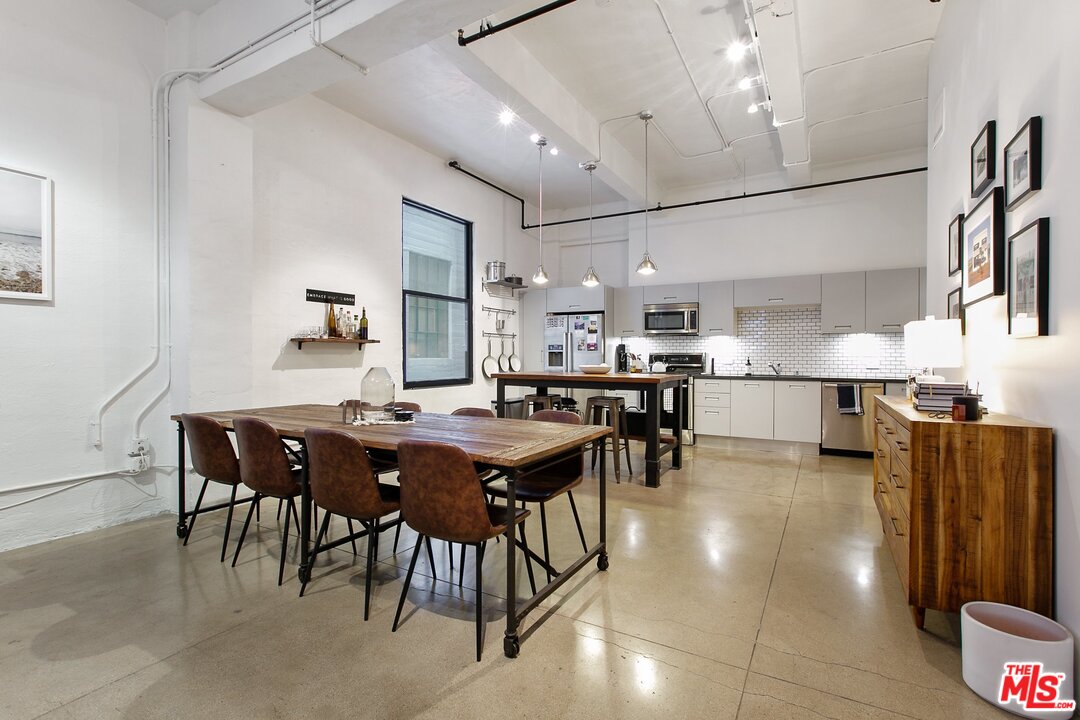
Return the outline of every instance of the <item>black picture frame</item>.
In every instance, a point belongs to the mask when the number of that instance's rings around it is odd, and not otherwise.
[[[1041,188],[1042,130],[1042,116],[1033,116],[1023,125],[1006,146],[1003,153],[1003,183],[1005,190],[1006,211],[1011,211]]]
[[[996,124],[995,120],[990,120],[984,126],[970,147],[970,175],[971,197],[977,199],[994,181],[996,174]]]
[[[1027,225],[1009,238],[1008,260],[1009,272],[1008,313],[1008,335],[1018,338],[1044,336],[1048,335],[1049,218],[1043,217]],[[1035,319],[1031,317],[1032,309],[1036,315]]]
[[[960,213],[950,222],[948,233],[947,263],[948,271],[948,275],[951,277],[956,275],[960,272],[962,264],[963,226],[965,216],[964,213]]]
[[[966,314],[963,302],[963,292],[962,287],[958,287],[948,293],[946,306],[947,314],[947,319],[959,319],[961,322],[961,331],[962,335],[966,335]]]
[[[994,188],[968,212],[964,220],[962,277],[961,281],[965,308],[990,297],[1005,294],[1005,254],[1003,189],[999,186]]]

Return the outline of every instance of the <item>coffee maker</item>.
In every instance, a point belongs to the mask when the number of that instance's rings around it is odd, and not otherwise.
[[[617,361],[616,372],[625,373],[629,371],[629,358],[625,344],[618,344],[616,348],[616,357]]]

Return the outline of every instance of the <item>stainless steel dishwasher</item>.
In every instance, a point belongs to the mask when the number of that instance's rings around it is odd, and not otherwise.
[[[855,383],[861,387],[860,395],[864,415],[841,414],[838,407],[837,396],[838,383],[823,382],[822,387],[822,400],[821,404],[822,420],[822,449],[846,450],[872,453],[874,447],[873,396],[884,394],[885,390],[884,384],[880,382],[864,383]]]

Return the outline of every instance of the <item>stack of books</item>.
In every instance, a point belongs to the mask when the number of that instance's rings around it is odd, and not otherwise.
[[[946,383],[936,382],[934,383],[914,383],[912,396],[914,407],[918,410],[937,412],[950,412],[953,404],[953,397],[968,394],[968,383]]]

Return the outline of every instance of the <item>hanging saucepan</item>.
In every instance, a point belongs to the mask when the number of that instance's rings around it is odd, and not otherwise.
[[[505,339],[500,336],[500,355],[498,358],[498,367],[501,372],[510,372],[509,363],[509,357],[505,352]]]
[[[491,339],[488,337],[488,351],[487,355],[482,362],[482,373],[485,379],[492,380],[492,375],[499,369],[497,360],[492,354],[492,346]]]
[[[512,338],[511,341],[511,353],[508,359],[508,365],[511,372],[521,372],[522,368],[522,362],[520,357],[516,353],[516,340]]]

